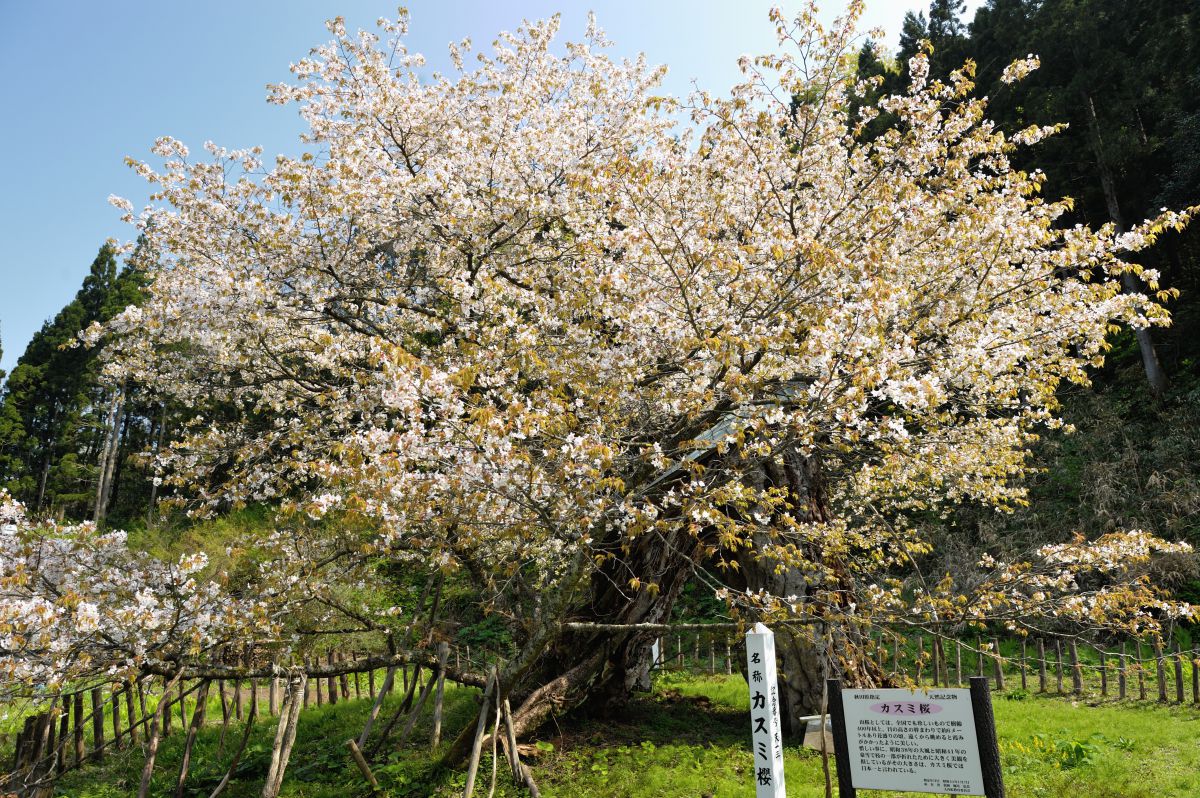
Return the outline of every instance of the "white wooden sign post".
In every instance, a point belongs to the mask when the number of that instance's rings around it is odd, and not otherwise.
[[[750,691],[751,726],[754,761],[753,775],[756,788],[756,798],[786,798],[784,775],[783,751],[774,638],[773,634],[764,624],[758,623],[746,633],[747,675]]]

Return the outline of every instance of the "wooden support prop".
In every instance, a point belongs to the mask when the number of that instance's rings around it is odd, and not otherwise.
[[[187,728],[186,702],[185,697],[191,690],[185,689],[186,680],[181,680],[177,687],[178,693],[178,705],[181,730]]]
[[[893,637],[893,666],[892,670],[893,680],[897,679],[901,676],[900,663],[900,650],[899,635]]]
[[[235,716],[238,721],[243,721],[243,706],[242,683],[241,679],[233,679],[234,689],[234,700]]]
[[[359,747],[355,740],[351,739],[346,741],[354,761],[360,773],[369,784],[374,792],[379,790],[379,785]]]
[[[70,695],[63,695],[61,701],[61,715],[59,723],[58,743],[56,754],[56,772],[66,771],[68,764],[66,750],[69,730],[71,699]]]
[[[375,670],[373,669],[368,672],[368,688],[369,696],[372,700],[376,697],[375,674]]]
[[[373,725],[377,718],[385,698],[391,689],[397,667],[393,666],[387,669],[382,688],[376,697],[363,729],[355,744],[360,748],[365,745]]]
[[[530,770],[520,759],[519,750],[511,715],[510,702],[506,697],[503,702],[503,712],[510,755],[510,763],[514,773],[514,779],[519,786],[523,786],[529,791],[531,798],[540,798],[540,792]]]
[[[113,741],[114,747],[118,750],[123,749],[121,715],[121,689],[115,684],[110,687],[110,694],[112,718]]]
[[[222,723],[219,735],[218,753],[223,755],[230,717],[230,703],[225,680],[218,680],[218,693],[222,716]]]
[[[726,675],[732,675],[731,643],[727,638],[725,644],[725,671]]]
[[[1180,648],[1180,644],[1176,640],[1174,655],[1174,671],[1176,691],[1176,703],[1183,704],[1184,700],[1183,665],[1182,656]]]
[[[482,742],[489,712],[491,695],[496,686],[498,679],[498,669],[493,665],[484,691],[470,758],[468,768],[466,784],[463,794],[465,798],[472,798],[474,791],[474,785],[477,774],[481,752]]]
[[[982,638],[977,638],[977,645],[976,649],[977,657],[976,671],[975,676],[980,677],[984,675],[984,650]]]
[[[1047,692],[1047,665],[1044,641],[1042,638],[1037,638],[1037,651],[1039,678],[1039,692],[1043,693]]]
[[[1107,697],[1108,693],[1108,673],[1106,657],[1106,653],[1102,647],[1096,646],[1099,658],[1099,665],[1101,684],[1101,693],[1102,697]]]
[[[716,669],[715,640],[710,638],[709,643],[709,675],[715,675]]]
[[[1167,695],[1166,671],[1161,638],[1155,637],[1153,644],[1156,667],[1156,674],[1158,690],[1158,701],[1166,704],[1168,700]]]
[[[190,767],[191,756],[196,737],[204,722],[208,695],[212,680],[202,680],[201,685],[196,695],[196,702],[191,721],[188,727],[174,798],[183,798],[185,786]]]
[[[138,738],[137,725],[135,721],[136,716],[134,700],[134,684],[127,680],[124,684],[124,691],[128,729],[129,744],[132,746],[138,744]]]
[[[272,716],[278,716],[280,709],[278,689],[279,678],[273,675],[268,679],[268,713]]]
[[[433,725],[431,737],[431,750],[436,750],[440,743],[443,707],[444,701],[445,667],[449,653],[449,645],[445,642],[439,642],[438,647],[439,666],[436,680],[437,682],[433,715]]]
[[[301,695],[307,683],[307,675],[302,670],[294,669],[290,674],[274,742],[266,780],[260,798],[277,798],[281,789],[285,772],[296,736],[302,700]]]
[[[437,683],[436,674],[431,674],[431,678],[426,681],[403,729],[397,745],[398,748],[405,745],[414,728],[426,702],[429,696],[433,691]]]
[[[73,697],[74,745],[74,761],[77,768],[84,763],[86,753],[84,737],[84,707],[83,690],[75,693]]]
[[[342,672],[339,676],[339,681],[341,693],[341,698],[344,700],[350,700],[350,693],[348,675],[346,672]],[[337,652],[337,661],[340,663],[345,661],[345,654],[342,652]]]
[[[252,694],[247,718],[244,726],[240,743],[222,779],[208,798],[218,798],[227,786],[238,766],[249,741],[251,733],[257,719],[257,696]]]
[[[355,699],[361,699],[361,693],[360,674],[356,672],[354,675],[353,690],[354,688]],[[357,659],[357,653],[352,652],[351,659]]]
[[[1063,663],[1061,639],[1056,638],[1055,642],[1056,670],[1056,690],[1058,694],[1063,694]]]
[[[956,641],[956,683],[958,688],[963,687],[963,682],[962,678],[963,674],[962,669],[962,646],[961,641]]]
[[[1028,690],[1027,677],[1027,638],[1023,637],[1021,639],[1020,679],[1022,690]]]
[[[993,672],[995,688],[998,691],[1004,691],[1005,687],[1003,668],[1003,661],[1000,650],[998,638],[992,638],[993,666]]]
[[[684,660],[682,648],[682,639],[681,635],[676,635],[677,651],[676,656],[678,669],[682,671],[684,664]]]
[[[338,691],[336,682],[337,680],[335,675],[330,675],[327,680],[327,687],[328,699],[330,704],[336,704],[338,700]],[[334,652],[330,651],[327,655],[327,661],[330,666],[335,665],[335,657]]]
[[[1121,652],[1118,656],[1118,699],[1125,700],[1127,693],[1127,662],[1126,643],[1122,642]]]
[[[1079,659],[1076,640],[1073,637],[1069,642],[1069,650],[1072,679],[1072,693],[1077,696],[1082,695],[1082,667]]]
[[[149,792],[161,735],[160,731],[170,716],[168,703],[165,699],[169,694],[172,687],[180,680],[182,675],[182,671],[164,684],[164,700],[160,701],[153,714],[149,730],[147,734],[148,742],[137,798],[147,798]]]

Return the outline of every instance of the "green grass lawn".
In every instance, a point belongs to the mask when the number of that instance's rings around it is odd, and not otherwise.
[[[740,676],[699,677],[663,673],[654,692],[606,718],[559,719],[544,730],[532,768],[546,798],[586,796],[685,798],[752,796],[747,687]],[[1012,798],[1072,796],[1076,798],[1192,798],[1200,792],[1200,709],[1110,702],[1094,705],[1055,696],[1035,696],[1018,691],[993,696],[1008,794]],[[351,764],[344,741],[357,735],[369,706],[365,699],[305,710],[282,794],[294,798],[342,798],[371,794]],[[465,777],[461,772],[434,772],[429,749],[428,716],[403,751],[393,747],[374,769],[387,798],[461,795]],[[55,795],[85,798],[114,798],[135,793],[142,763],[140,752],[125,752],[62,778]],[[222,774],[239,730],[232,726],[223,751],[219,750],[218,731],[210,725],[197,742],[187,796],[207,796]],[[234,782],[225,794],[234,798],[258,796],[265,775],[274,720],[262,719]],[[786,749],[787,794],[792,798],[824,796],[821,759],[818,753],[792,746]],[[449,740],[475,716],[477,690],[448,687],[445,738]],[[176,732],[162,744],[153,794],[162,797],[172,792],[183,739],[176,723]],[[517,797],[501,760],[496,795]],[[493,763],[485,754],[476,795],[485,797]],[[859,791],[864,798],[912,794],[882,791]]]

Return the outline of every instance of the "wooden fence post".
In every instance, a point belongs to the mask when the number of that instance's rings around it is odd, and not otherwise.
[[[1200,704],[1200,658],[1197,659],[1195,649],[1188,653],[1192,654],[1191,662],[1192,666],[1192,682],[1193,704]]]
[[[1137,673],[1138,677],[1139,700],[1145,701],[1147,697],[1146,691],[1144,661],[1142,649],[1142,643],[1139,638],[1136,642]]]
[[[327,684],[328,700],[331,705],[336,704],[338,700],[337,689],[336,676],[331,675],[326,679]],[[335,662],[335,657],[334,652],[330,651],[327,654],[327,663],[332,667]]]
[[[1123,640],[1118,662],[1118,696],[1120,700],[1125,700],[1127,692],[1127,680],[1126,645]]]
[[[1108,675],[1106,657],[1106,653],[1103,648],[1098,645],[1096,647],[1098,652],[1099,660],[1099,666],[1101,682],[1101,693],[1102,697],[1107,697],[1108,693]]]
[[[982,677],[984,669],[984,654],[982,638],[977,638],[977,646],[976,651],[977,655],[976,672],[976,677]]]
[[[1156,675],[1158,687],[1158,700],[1162,703],[1167,703],[1166,671],[1161,638],[1156,636],[1153,643],[1156,666]]]
[[[731,645],[728,637],[725,642],[725,672],[727,676],[732,674]]]
[[[1072,693],[1077,696],[1082,694],[1082,667],[1079,660],[1076,640],[1072,638],[1069,643],[1069,650],[1071,662],[1072,678]]]
[[[1056,689],[1058,694],[1063,694],[1063,668],[1061,638],[1055,638],[1055,645],[1056,667]]]
[[[958,688],[963,687],[962,672],[962,646],[961,641],[956,641],[956,683]]]
[[[1021,682],[1021,689],[1027,691],[1028,687],[1027,680],[1027,638],[1022,636],[1021,641],[1020,680]]]
[[[1047,693],[1047,666],[1044,639],[1039,637],[1037,640],[1037,649],[1039,680],[1039,693]]]
[[[999,640],[996,638],[992,638],[993,654],[993,666],[995,686],[996,691],[1004,691],[1005,687],[1004,681],[1001,652],[1000,653]]]
[[[1174,664],[1174,670],[1176,686],[1176,703],[1180,704],[1184,703],[1183,664],[1179,641],[1175,641]]]

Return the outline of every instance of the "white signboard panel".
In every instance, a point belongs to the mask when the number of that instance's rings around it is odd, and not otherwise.
[[[899,689],[847,690],[842,693],[852,784],[856,788],[977,795],[985,795],[970,692],[966,689],[933,689],[926,691]]]
[[[747,675],[750,691],[751,724],[754,761],[754,783],[756,787],[756,798],[786,798],[784,779],[782,735],[779,711],[779,701],[774,639],[773,633],[763,624],[759,623],[746,633]]]

